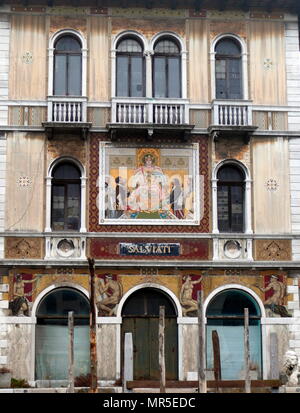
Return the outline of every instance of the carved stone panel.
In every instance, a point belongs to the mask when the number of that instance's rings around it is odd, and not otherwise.
[[[261,261],[282,261],[291,260],[291,240],[255,240],[255,259]]]
[[[44,248],[44,238],[28,238],[12,237],[5,239],[5,258],[20,259],[39,259],[43,258],[44,252],[43,254]]]

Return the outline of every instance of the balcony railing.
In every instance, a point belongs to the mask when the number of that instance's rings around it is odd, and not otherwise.
[[[71,124],[76,123],[82,123],[86,122],[87,117],[86,104],[86,98],[80,97],[58,97],[54,96],[48,98],[48,122],[61,123]]]
[[[214,100],[212,105],[213,113],[213,125],[226,126],[252,126],[252,106],[250,101],[223,100]]]
[[[146,124],[169,125],[181,125],[189,123],[189,114],[187,101],[181,99],[173,100],[168,99],[164,100],[157,100],[149,101],[145,99],[128,99],[116,98],[112,100],[112,123],[117,124]]]

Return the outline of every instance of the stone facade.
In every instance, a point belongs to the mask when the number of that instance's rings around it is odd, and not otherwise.
[[[260,380],[277,379],[287,351],[292,350],[300,357],[299,259],[300,255],[299,206],[299,104],[300,70],[297,17],[286,10],[263,10],[194,10],[194,6],[154,8],[69,6],[67,1],[65,6],[42,5],[28,8],[23,5],[0,6],[0,246],[0,366],[10,367],[13,377],[27,380],[34,386],[63,385],[66,377],[44,376],[42,358],[36,340],[43,340],[54,325],[51,337],[63,337],[63,323],[47,324],[48,310],[54,302],[66,312],[79,305],[84,326],[89,317],[83,310],[90,297],[90,270],[87,257],[95,258],[98,377],[105,385],[121,390],[125,326],[143,324],[141,339],[156,330],[149,320],[147,294],[167,306],[176,354],[176,380],[188,380],[197,374],[198,335],[197,298],[202,291],[207,332],[213,325],[214,317],[222,317],[213,305],[223,295],[237,294],[251,306],[252,327],[256,326],[258,357],[255,368]],[[53,72],[56,44],[64,34],[80,43],[82,97],[54,94],[57,80]],[[119,46],[125,32],[141,46],[144,69],[144,97],[120,97],[116,91]],[[171,40],[178,49],[181,91],[178,98],[158,98],[153,95],[155,49],[160,38],[166,48]],[[223,60],[214,51],[222,38],[232,41],[240,50],[242,99],[216,99],[216,69]],[[221,231],[220,222],[227,212],[218,173],[229,164],[241,172],[241,202],[229,201],[232,214],[242,214],[243,231]],[[235,379],[243,379],[243,367],[239,366]],[[72,178],[64,175],[69,166],[73,167]],[[85,371],[86,356],[80,368]],[[232,185],[232,181],[225,181],[224,187]],[[226,311],[233,312],[230,302]]]

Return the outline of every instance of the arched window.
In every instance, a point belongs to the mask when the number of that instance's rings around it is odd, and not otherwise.
[[[82,93],[82,56],[81,45],[78,39],[71,35],[63,35],[55,42],[54,59],[54,71],[53,94],[57,96],[80,96]]]
[[[53,169],[52,178],[51,216],[51,229],[55,231],[64,230],[79,230],[80,226],[81,208],[81,174],[79,168],[70,162],[61,162]]]
[[[136,38],[129,38],[121,39],[117,46],[117,59],[116,66],[117,64],[116,83],[116,95],[120,97],[141,97],[145,96],[145,66],[143,52],[143,48],[140,42]]]
[[[234,39],[225,37],[216,44],[215,51],[215,67],[216,89],[216,99],[243,99],[242,82],[242,69],[241,48],[239,43]]]
[[[157,41],[154,47],[153,68],[153,96],[156,98],[181,98],[181,64],[180,49],[177,43],[172,39],[168,38],[164,38]]]
[[[36,343],[36,351],[35,376],[37,380],[66,380],[68,376],[68,311],[74,311],[74,376],[84,375],[88,374],[90,369],[89,344],[89,312],[90,314],[89,300],[80,292],[74,289],[64,287],[53,290],[44,297],[40,303],[37,310]]]
[[[217,294],[209,303],[206,311],[207,325],[206,329],[207,351],[207,369],[213,368],[213,350],[212,339],[213,331],[217,332],[219,340],[220,350],[221,372],[221,380],[244,379],[245,364],[244,361],[244,308],[248,308],[249,312],[249,331],[250,353],[250,370],[252,370],[258,379],[262,379],[262,356],[261,333],[261,326],[260,322],[261,314],[258,304],[251,295],[244,291],[236,289],[230,289]]]
[[[217,202],[218,224],[218,228],[220,232],[244,232],[244,186],[245,176],[241,169],[233,165],[225,165],[218,170],[217,177],[218,180],[217,185]]]

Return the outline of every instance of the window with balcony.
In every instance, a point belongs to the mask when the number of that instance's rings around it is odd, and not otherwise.
[[[218,228],[220,232],[244,232],[244,207],[245,177],[243,171],[239,168],[233,165],[225,165],[219,169],[217,176],[218,181],[217,184],[217,204]]]
[[[53,94],[57,96],[81,96],[82,92],[82,50],[81,52],[82,47],[78,39],[71,35],[64,35],[57,40],[54,47],[54,71]]]
[[[181,60],[180,49],[177,43],[173,39],[167,38],[159,39],[154,47],[153,66],[153,96],[156,98],[181,98]]]
[[[121,39],[117,46],[116,63],[116,95],[119,97],[141,97],[145,96],[145,65],[143,53],[143,48],[140,42],[134,38],[128,37],[130,38]]]
[[[242,68],[242,53],[240,44],[234,39],[225,37],[218,41],[215,47],[215,68],[216,90],[216,99],[243,99]]]
[[[79,230],[81,223],[81,174],[79,169],[73,164],[69,162],[61,162],[53,169],[52,178],[51,214],[51,229],[55,231],[72,230]]]

